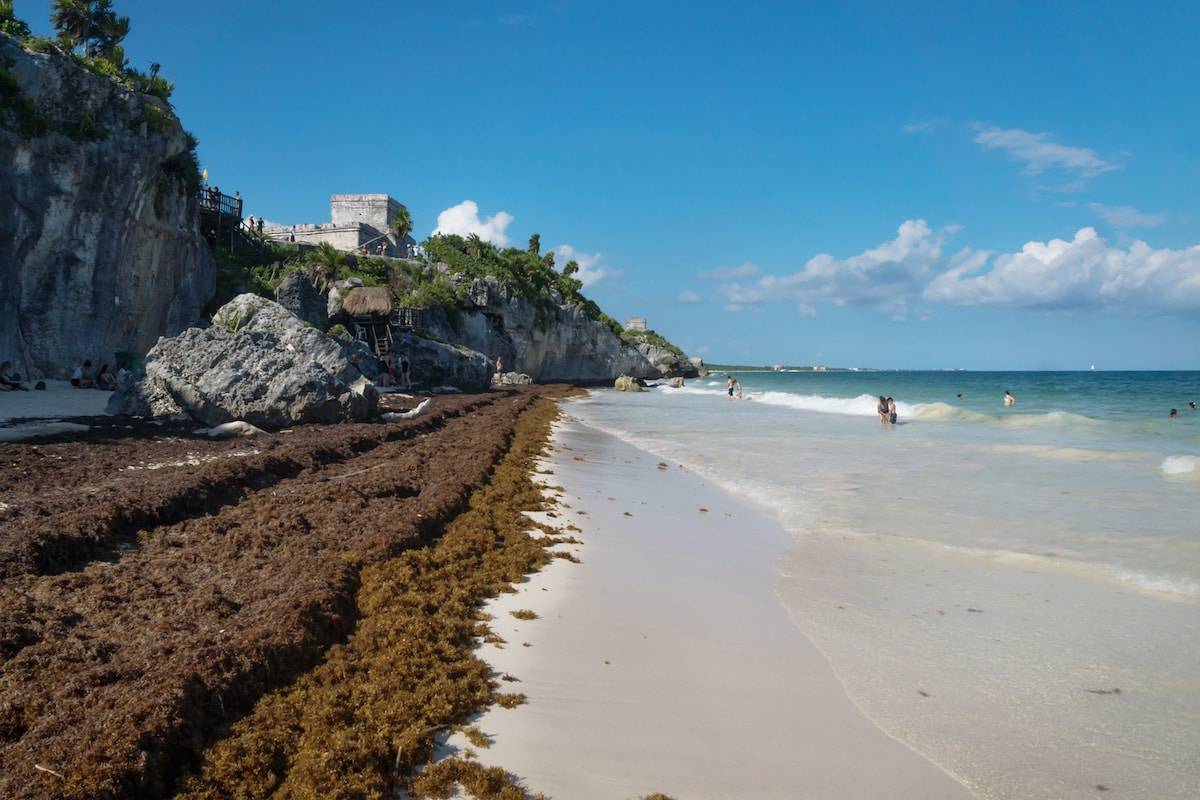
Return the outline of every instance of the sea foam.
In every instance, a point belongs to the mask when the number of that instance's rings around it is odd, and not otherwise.
[[[1200,457],[1187,455],[1176,455],[1166,457],[1161,464],[1161,469],[1164,474],[1171,475],[1200,475]]]

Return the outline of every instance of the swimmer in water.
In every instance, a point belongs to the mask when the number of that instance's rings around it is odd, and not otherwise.
[[[1014,396],[1006,389],[1004,395],[1003,402],[1004,406],[1009,407],[1014,406],[1016,401]]]
[[[1189,411],[1193,411],[1197,410],[1197,407],[1195,402],[1193,401],[1189,401],[1188,405],[1188,409]]]
[[[962,393],[958,393],[955,398],[960,400],[963,399],[963,395]]]
[[[1168,415],[1169,418],[1176,418],[1178,414],[1177,409],[1173,408],[1171,408]]]

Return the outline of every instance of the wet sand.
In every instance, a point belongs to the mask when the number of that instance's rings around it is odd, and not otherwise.
[[[871,723],[848,698],[827,661],[795,626],[774,593],[779,577],[773,565],[791,542],[779,525],[705,481],[607,435],[568,420],[558,426],[546,481],[564,487],[563,506],[551,522],[579,525],[578,564],[557,561],[487,607],[506,646],[482,645],[481,654],[500,672],[516,676],[529,702],[515,709],[492,708],[477,723],[493,739],[489,749],[474,748],[482,763],[499,765],[523,778],[529,789],[560,798],[627,798],[659,791],[678,798],[968,798],[972,795],[954,778]],[[513,610],[533,610],[539,618],[526,621],[511,616]],[[457,734],[447,742],[450,750],[471,747]]]

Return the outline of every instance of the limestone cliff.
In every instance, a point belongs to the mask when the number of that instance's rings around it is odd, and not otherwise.
[[[29,53],[13,38],[0,33],[0,360],[12,360],[20,373],[60,378],[85,357],[96,363],[112,362],[114,351],[146,352],[160,336],[174,334],[197,322],[214,289],[215,265],[198,231],[190,139],[169,107],[159,99],[128,90],[103,75],[92,74],[62,52]]]
[[[661,372],[636,349],[627,345],[603,322],[589,318],[581,306],[564,303],[561,297],[552,292],[552,303],[541,307],[525,297],[516,296],[504,282],[493,277],[472,280],[464,309],[434,309],[428,327],[431,333],[450,342],[483,353],[492,361],[499,357],[505,371],[523,372],[539,382],[610,382],[620,374],[651,379],[661,377]]]

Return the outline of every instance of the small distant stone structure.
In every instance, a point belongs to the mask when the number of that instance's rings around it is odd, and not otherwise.
[[[629,331],[647,331],[647,321],[645,317],[631,317],[626,320],[625,329]]]
[[[387,194],[335,194],[330,197],[331,223],[265,227],[264,234],[277,241],[314,245],[326,243],[346,252],[365,252],[369,255],[381,255],[403,258],[412,257],[416,242],[410,235],[398,240],[392,226],[404,206]]]

